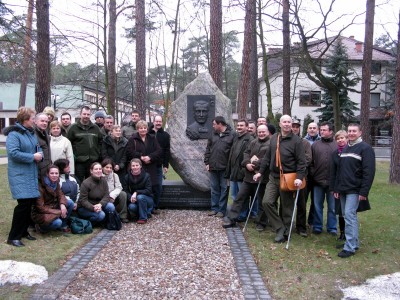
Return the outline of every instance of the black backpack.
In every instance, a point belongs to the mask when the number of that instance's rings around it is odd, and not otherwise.
[[[118,213],[114,211],[110,211],[112,212],[107,212],[105,220],[105,227],[109,230],[115,230],[119,231],[122,227],[122,223],[120,217]]]

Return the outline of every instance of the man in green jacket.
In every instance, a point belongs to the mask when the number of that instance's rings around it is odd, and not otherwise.
[[[78,180],[82,183],[84,179],[90,176],[90,166],[92,163],[100,160],[101,146],[103,136],[98,126],[97,126],[90,121],[91,111],[90,106],[83,106],[80,115],[80,120],[73,124],[68,131],[67,137],[70,141],[72,145],[75,159],[75,174]]]

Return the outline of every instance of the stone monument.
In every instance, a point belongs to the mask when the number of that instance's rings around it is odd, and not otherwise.
[[[220,115],[224,117],[228,124],[232,125],[231,100],[224,95],[217,87],[209,73],[204,73],[199,75],[196,79],[187,85],[179,97],[171,103],[170,116],[168,122],[168,131],[171,137],[171,155],[170,164],[181,177],[184,182],[193,188],[198,191],[206,192],[209,200],[210,190],[209,175],[205,168],[204,159],[204,155],[208,138],[213,132],[212,125],[212,121],[215,116]]]

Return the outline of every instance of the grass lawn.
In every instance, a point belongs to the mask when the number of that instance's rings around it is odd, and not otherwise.
[[[36,233],[31,233],[39,240],[33,241],[23,240],[25,247],[16,248],[6,244],[7,237],[10,229],[13,211],[16,204],[16,200],[12,200],[9,189],[7,177],[7,165],[0,165],[0,172],[2,179],[0,182],[1,207],[0,214],[0,234],[1,238],[0,247],[0,260],[13,260],[30,262],[44,266],[49,273],[49,276],[62,266],[67,259],[97,233],[100,230],[96,229],[93,234],[85,235],[64,235],[58,232],[54,232],[44,235]],[[28,299],[30,293],[33,291],[34,287],[29,287],[9,284],[0,288],[0,299]]]
[[[371,210],[359,214],[361,248],[354,257],[343,259],[336,256],[340,250],[334,248],[337,244],[335,238],[325,233],[318,236],[312,235],[305,239],[293,233],[289,250],[284,249],[285,244],[273,244],[274,233],[270,231],[256,232],[254,224],[249,224],[246,234],[247,241],[273,299],[341,299],[342,295],[340,288],[363,283],[366,279],[376,276],[400,271],[400,195],[400,187],[388,185],[389,162],[378,162],[374,185],[370,194]],[[10,259],[20,261],[27,261],[45,266],[51,275],[93,235],[74,235],[64,236],[58,232],[45,235],[34,234],[39,241],[26,241],[26,247],[16,248],[5,244],[10,226],[15,201],[11,199],[6,175],[7,165],[0,165],[0,173],[3,179],[0,183],[0,193],[2,197],[2,209],[0,213],[0,234],[3,241],[0,245],[0,256],[2,260]],[[27,299],[33,288],[16,285],[7,285],[0,288],[0,299]],[[179,176],[170,168],[167,174],[167,180],[178,180]]]
[[[0,148],[0,155],[4,156],[7,155],[7,152],[5,148]]]
[[[355,256],[345,259],[340,259],[337,255],[340,250],[334,248],[337,244],[336,239],[326,233],[319,235],[310,235],[305,239],[294,233],[292,237],[289,250],[284,249],[286,244],[273,244],[274,233],[269,230],[261,233],[256,231],[254,225],[248,227],[246,238],[273,299],[339,299],[343,296],[339,288],[363,283],[367,279],[376,276],[400,271],[400,187],[388,184],[389,162],[377,162],[377,170],[375,180],[370,195],[371,210],[359,214],[360,233],[359,233],[361,245]]]

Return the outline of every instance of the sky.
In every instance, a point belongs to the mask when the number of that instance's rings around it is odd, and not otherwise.
[[[59,61],[66,62],[77,62],[84,66],[97,61],[97,51],[93,45],[98,34],[98,28],[95,24],[102,21],[102,14],[90,5],[96,0],[50,0],[50,10],[51,30],[53,34],[63,34],[69,39],[69,49],[59,56]],[[365,0],[336,0],[333,9],[332,17],[327,21],[332,23],[329,27],[328,35],[333,35],[343,28],[355,14],[360,14],[355,20],[355,24],[343,31],[343,35],[348,36],[354,35],[357,40],[364,41]],[[151,59],[147,64],[153,67],[156,63],[155,52],[159,53],[157,58],[159,63],[164,63],[162,54],[166,53],[169,58],[172,47],[172,36],[170,28],[165,23],[165,19],[174,19],[178,0],[159,1],[164,13],[163,15],[158,14],[151,19],[164,30],[148,34],[146,41],[147,52]],[[183,48],[187,45],[189,38],[204,34],[208,27],[209,19],[208,13],[192,6],[193,0],[180,0],[181,28],[185,30],[180,41],[179,48]],[[376,0],[374,39],[387,32],[395,39],[397,39],[398,21],[400,6],[400,0]],[[117,64],[130,63],[134,65],[135,57],[135,43],[128,43],[124,36],[124,27],[133,26],[134,22],[128,19],[128,15],[132,15],[132,10],[127,10],[119,16],[117,24]],[[243,41],[244,15],[243,10],[239,8],[241,0],[223,0],[223,31],[237,30],[240,32],[238,40]],[[322,17],[315,0],[303,0],[303,5],[306,9],[303,13],[303,19],[306,29],[312,30],[317,27]],[[268,17],[263,16],[266,40],[268,47],[280,47],[282,43],[281,31],[276,29],[277,22],[273,22]],[[27,0],[2,0],[13,10],[18,14],[26,13],[27,7]],[[276,5],[270,5],[264,9],[264,13],[279,15]],[[328,0],[322,0],[322,10],[326,12]],[[241,48],[234,57],[237,61],[241,61]],[[292,36],[292,42],[297,42],[296,37]],[[126,0],[127,4],[135,2],[132,0]],[[123,2],[121,0],[117,0],[117,5]],[[235,5],[228,9],[228,4]],[[332,21],[342,15],[336,22]],[[318,34],[317,39],[323,36]],[[152,9],[157,9],[153,4]],[[167,59],[167,64],[171,63]]]

